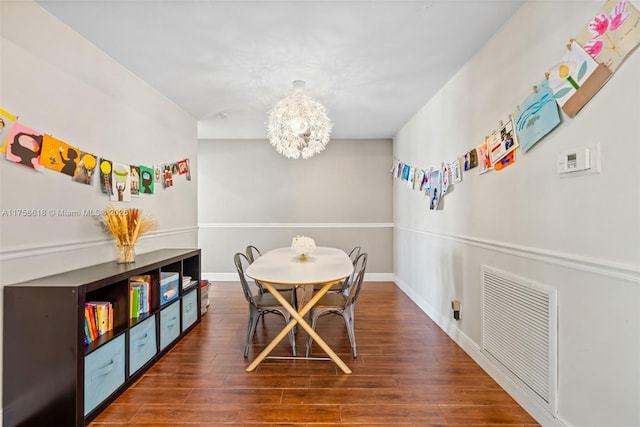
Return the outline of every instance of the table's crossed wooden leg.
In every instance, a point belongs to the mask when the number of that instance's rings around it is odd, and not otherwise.
[[[261,282],[268,290],[283,306],[292,316],[293,318],[267,346],[254,360],[245,370],[249,372],[254,370],[268,355],[289,332],[298,323],[340,368],[344,373],[349,374],[352,372],[346,365],[314,330],[306,321],[304,317],[318,301],[337,281],[327,283],[305,304],[301,307],[299,312],[274,288],[272,284],[265,282]]]

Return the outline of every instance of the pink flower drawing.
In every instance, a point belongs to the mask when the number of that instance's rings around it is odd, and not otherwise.
[[[614,31],[619,28],[630,15],[630,13],[624,9],[626,9],[626,0],[621,0],[623,1],[618,2],[614,8],[611,12],[609,16],[610,22],[610,26],[609,30]]]

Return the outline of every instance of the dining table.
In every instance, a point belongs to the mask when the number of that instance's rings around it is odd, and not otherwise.
[[[307,322],[304,317],[333,285],[341,282],[353,273],[353,264],[347,253],[340,249],[331,247],[316,247],[313,252],[304,256],[297,256],[290,246],[271,250],[263,254],[247,267],[245,274],[265,287],[282,305],[292,316],[291,320],[268,344],[245,370],[249,372],[254,370],[288,334],[291,329],[298,325],[306,331],[344,373],[350,374],[351,370]],[[309,288],[313,293],[314,285],[322,285],[305,304],[304,296],[300,301],[298,309],[294,308],[287,299],[276,289],[275,285],[288,285],[295,289],[302,288],[303,292]],[[292,357],[303,359],[307,357]]]

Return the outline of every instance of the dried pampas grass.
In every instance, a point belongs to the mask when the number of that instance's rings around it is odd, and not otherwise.
[[[140,210],[135,208],[119,209],[109,206],[106,210],[104,215],[102,221],[108,233],[115,239],[118,246],[128,245],[133,247],[140,236],[158,228],[158,222],[151,214],[142,214]]]

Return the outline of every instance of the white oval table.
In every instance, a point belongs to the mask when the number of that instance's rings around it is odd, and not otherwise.
[[[290,247],[273,249],[261,256],[248,266],[245,272],[247,276],[261,283],[283,306],[294,317],[265,348],[247,368],[246,371],[253,371],[269,354],[296,324],[300,325],[341,369],[348,374],[352,372],[316,332],[311,327],[306,321],[304,317],[324,294],[335,284],[340,282],[349,276],[353,270],[353,265],[348,255],[340,249],[327,247],[317,247],[312,254],[301,260],[294,254]],[[298,312],[272,285],[289,285],[293,287],[305,287],[319,284],[323,285],[305,305],[303,300]]]

